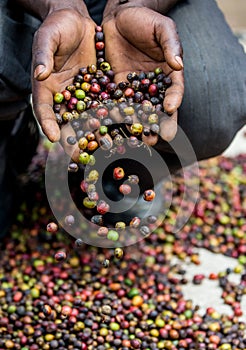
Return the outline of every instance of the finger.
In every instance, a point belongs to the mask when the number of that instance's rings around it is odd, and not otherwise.
[[[113,109],[109,111],[109,115],[113,122],[118,123],[122,123],[122,116],[120,112],[118,107],[116,106],[112,108]]]
[[[55,115],[53,109],[53,95],[51,91],[41,82],[34,80],[33,83],[32,100],[34,113],[41,127],[43,132],[48,138],[52,142],[59,141],[60,137],[60,129],[57,123]]]
[[[35,106],[33,106],[35,117],[36,115],[37,121],[38,120],[43,132],[48,138],[51,142],[55,142],[59,141],[60,137],[60,129],[58,125],[51,105],[42,103],[44,104],[33,105]]]
[[[43,24],[37,31],[34,36],[33,42],[32,57],[32,65],[33,75],[35,79],[39,80],[43,80],[47,78],[51,73],[53,69],[54,65],[54,53],[57,51],[59,43],[58,41],[60,36],[56,27],[52,24],[47,25]]]
[[[164,110],[169,114],[173,114],[180,106],[181,105],[184,93],[184,82],[183,71],[175,71],[171,73],[172,84],[167,89],[165,93],[165,95],[163,103]]]
[[[149,136],[145,136],[143,133],[142,137],[142,141],[149,146],[154,146],[158,141],[158,134],[149,133],[151,134]]]
[[[160,135],[162,138],[164,140],[168,142],[169,142],[174,139],[175,136],[177,132],[177,120],[178,112],[176,111],[170,116],[166,115],[168,116],[162,118],[160,122]]]
[[[96,139],[98,143],[103,150],[107,151],[111,149],[113,145],[113,141],[111,137],[108,133],[104,135],[101,135],[98,129],[94,132],[95,133]]]
[[[75,145],[71,145],[67,142],[67,138],[71,136],[76,137],[76,136],[75,132],[70,123],[69,123],[62,126],[60,134],[61,134],[60,141],[63,147],[65,152],[70,156],[73,161],[78,162],[80,152],[77,142]]]
[[[182,51],[182,46],[178,35],[176,25],[174,21],[170,18],[159,15],[157,20],[155,24],[155,34],[157,41],[161,45],[164,57],[169,66],[175,70],[179,70],[183,69]]]

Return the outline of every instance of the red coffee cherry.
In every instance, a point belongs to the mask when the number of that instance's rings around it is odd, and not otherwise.
[[[155,192],[153,190],[149,189],[150,190],[146,190],[143,195],[144,200],[147,201],[152,201],[155,197]]]
[[[113,172],[113,176],[115,180],[120,180],[124,178],[125,174],[123,168],[119,167],[116,167]]]

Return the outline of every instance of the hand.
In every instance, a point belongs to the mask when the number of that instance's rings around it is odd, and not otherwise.
[[[182,55],[182,49],[174,22],[169,18],[162,15],[147,8],[142,7],[130,7],[124,9],[119,12],[112,18],[106,19],[103,23],[103,27],[105,35],[105,44],[106,60],[109,61],[115,73],[115,78],[116,82],[125,81],[128,73],[135,71],[149,71],[153,70],[157,67],[161,67],[166,75],[170,76],[172,80],[172,84],[166,91],[165,98],[163,103],[164,109],[170,116],[161,121],[160,127],[160,135],[164,140],[169,141],[173,139],[177,130],[177,110],[182,101],[184,90],[184,85]],[[159,135],[155,136],[143,136],[143,141],[150,145],[156,144]]]
[[[33,47],[33,60],[32,64],[33,76],[32,80],[33,88],[33,109],[45,135],[53,142],[60,140],[67,154],[73,154],[74,148],[65,142],[66,137],[65,133],[61,133],[53,111],[53,97],[56,92],[61,92],[72,82],[73,78],[78,72],[80,68],[96,62],[96,58],[94,41],[95,29],[96,24],[90,19],[71,9],[65,9],[63,10],[55,11],[48,15],[36,33],[34,38]],[[71,135],[75,133],[71,129]]]

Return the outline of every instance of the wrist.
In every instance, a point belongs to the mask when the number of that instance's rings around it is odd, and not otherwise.
[[[167,0],[163,1],[155,0],[108,0],[103,16],[104,20],[113,17],[119,13],[122,10],[126,8],[137,7],[145,7],[153,10],[157,12],[162,14],[166,14],[175,4],[181,1],[182,0]]]
[[[52,0],[44,0],[40,1],[28,0],[16,0],[17,3],[23,7],[24,7],[27,12],[29,12],[40,19],[43,20],[52,12],[64,9],[71,9],[76,11],[85,17],[89,17],[89,14],[86,6],[83,0],[62,0],[58,1]]]

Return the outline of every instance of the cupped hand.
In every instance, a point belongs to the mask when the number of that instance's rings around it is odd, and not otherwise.
[[[182,58],[182,47],[177,32],[175,23],[169,18],[147,8],[132,7],[124,9],[117,13],[114,17],[107,19],[103,22],[103,28],[105,36],[105,46],[106,60],[109,61],[115,74],[115,82],[126,81],[126,77],[129,72],[152,71],[157,67],[161,67],[166,75],[172,79],[172,84],[166,91],[163,106],[165,111],[169,116],[161,120],[160,125],[160,135],[164,140],[169,141],[174,138],[177,130],[177,111],[182,101],[184,90],[183,63]],[[153,136],[143,137],[143,141],[150,145],[155,144],[158,139],[158,135]]]
[[[65,150],[68,154],[72,154],[75,148],[68,145],[65,141],[68,132],[62,133],[57,123],[53,109],[53,97],[56,92],[61,92],[72,82],[75,75],[78,74],[79,68],[96,63],[96,59],[94,39],[96,25],[90,18],[84,17],[76,11],[69,9],[55,11],[48,16],[35,34],[33,44],[33,52],[32,69],[33,73],[32,86],[33,109],[44,133],[50,141],[55,142],[60,140]],[[71,134],[73,132],[71,127]]]

